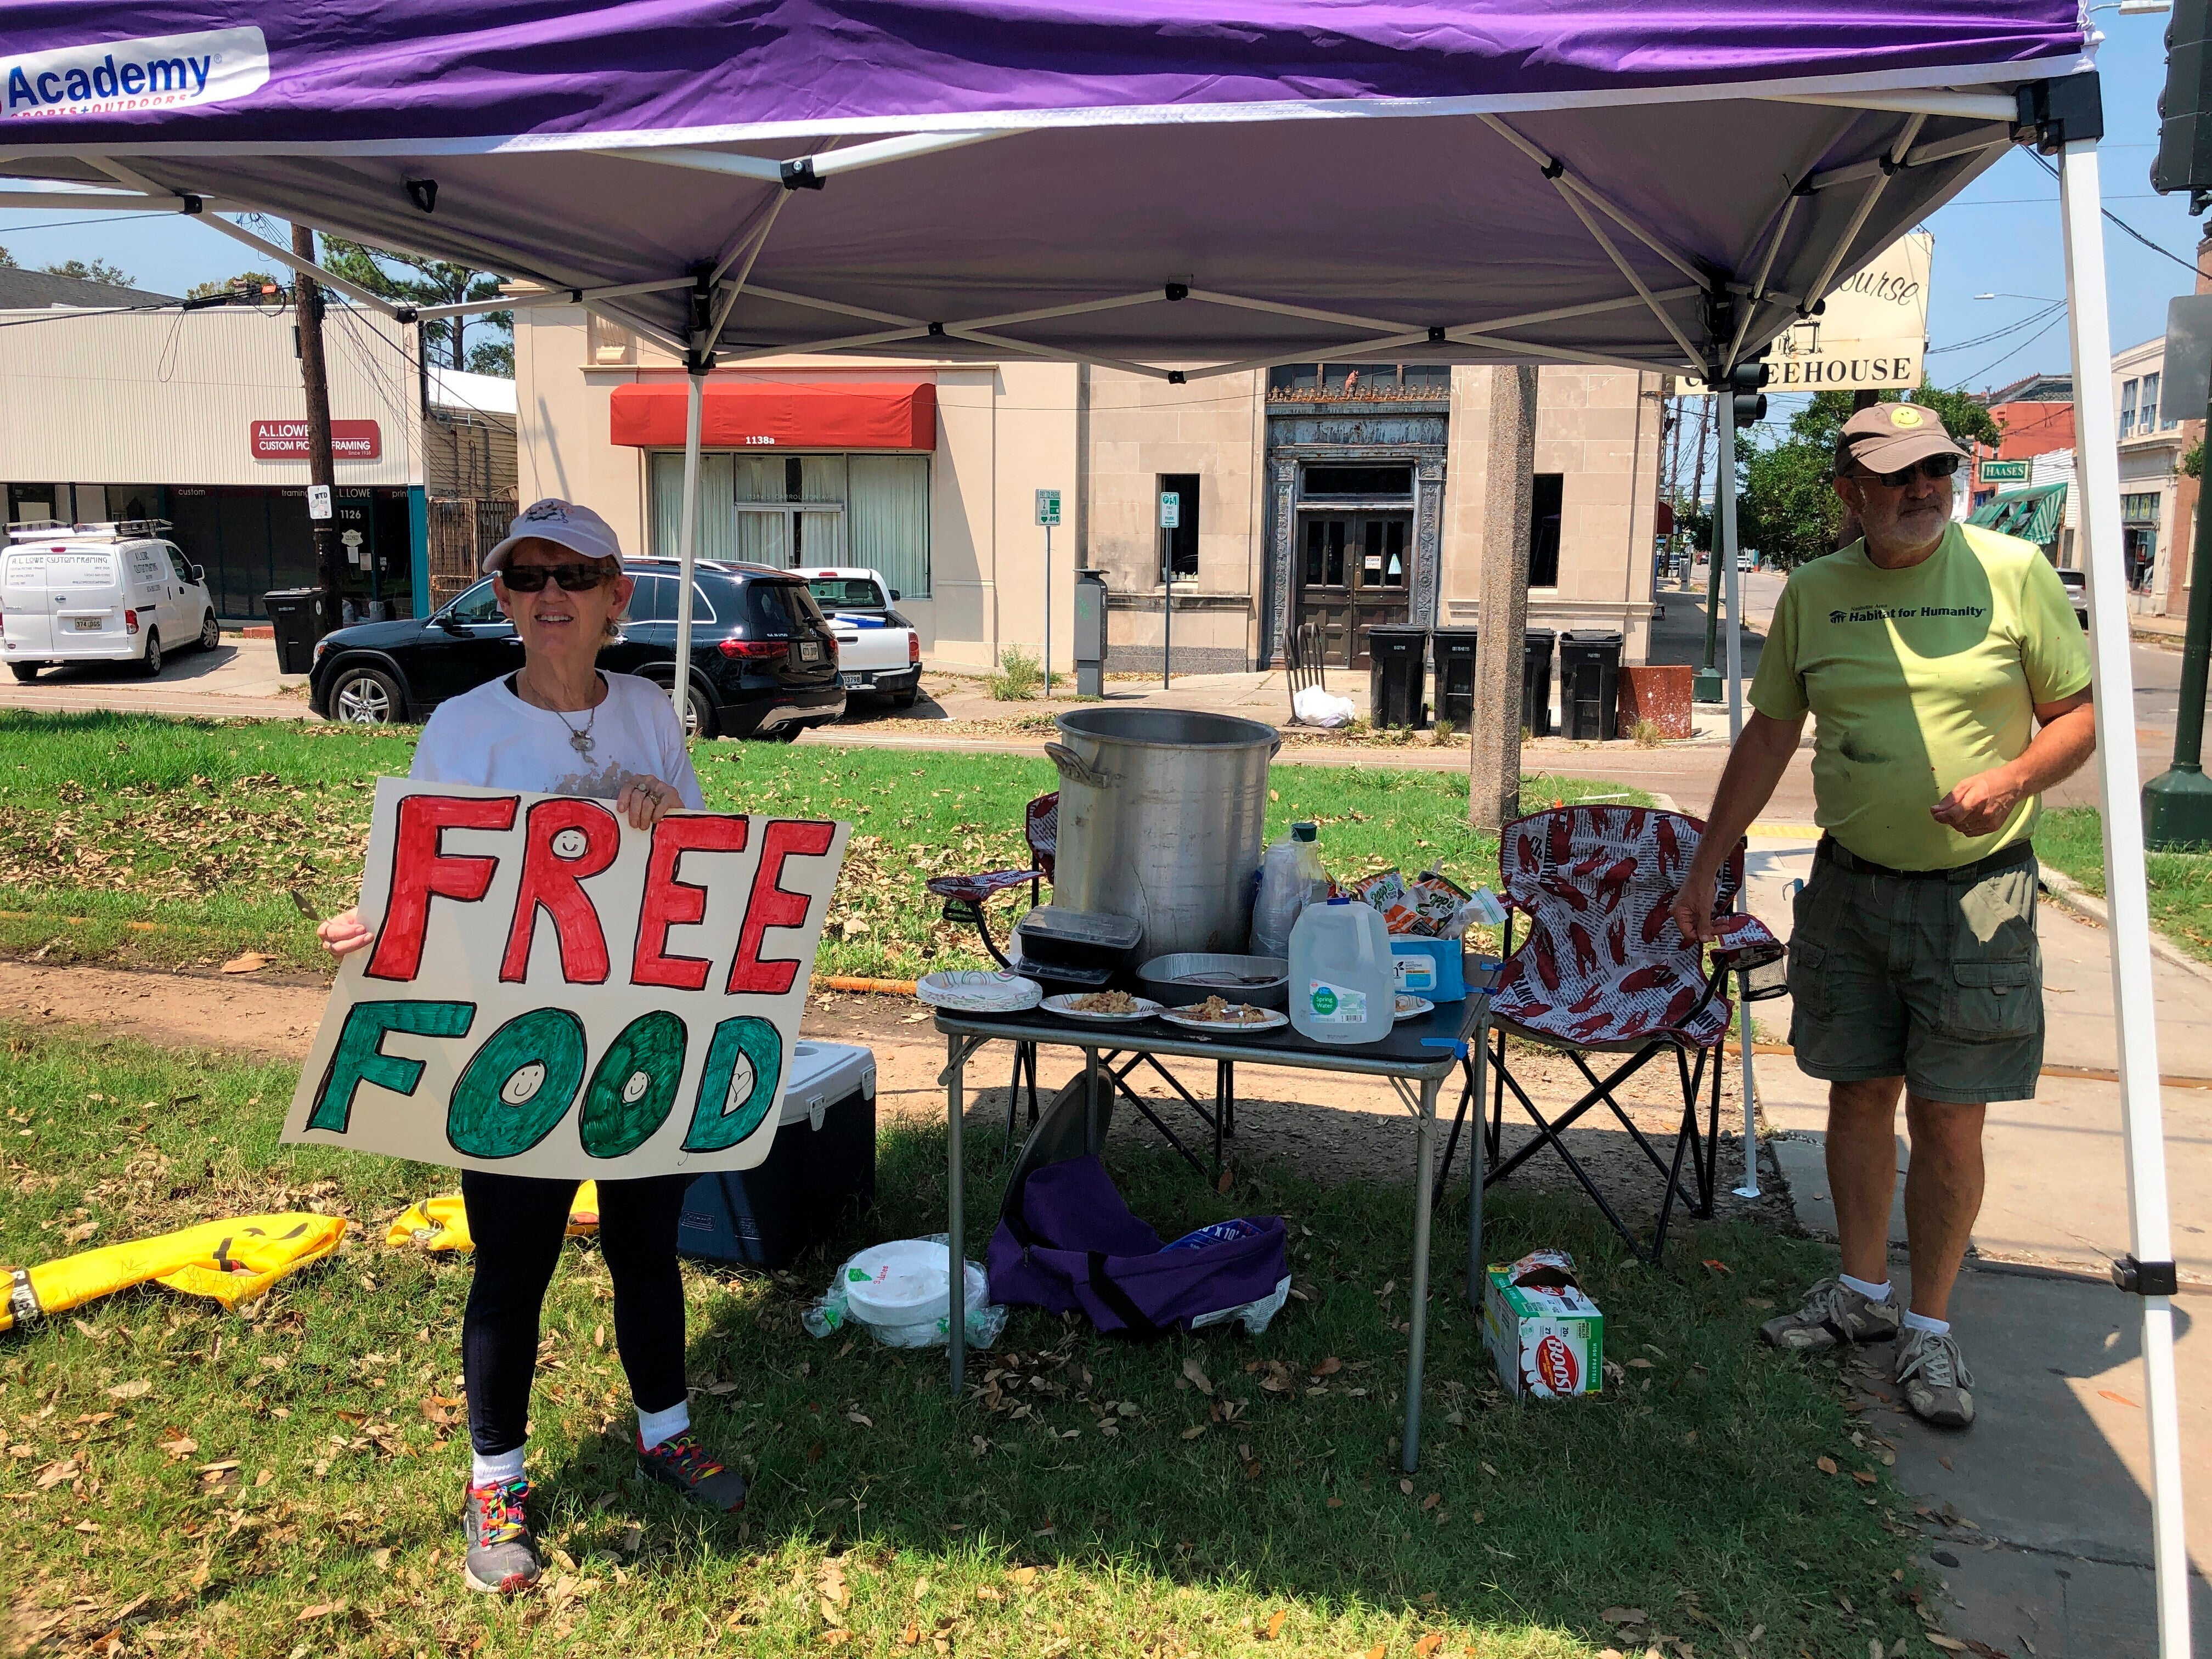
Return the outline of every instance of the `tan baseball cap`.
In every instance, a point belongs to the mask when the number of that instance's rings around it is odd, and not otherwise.
[[[623,556],[617,536],[606,521],[592,509],[556,498],[544,498],[532,504],[512,521],[509,534],[485,554],[481,563],[486,572],[503,569],[512,548],[525,539],[538,538],[557,544],[587,559],[619,559]]]
[[[1965,458],[1966,453],[1953,440],[1935,410],[1924,405],[1904,402],[1886,402],[1855,412],[1845,423],[1838,443],[1835,468],[1839,476],[1853,465],[1875,473],[1895,471],[1911,465],[1929,456],[1948,453]]]

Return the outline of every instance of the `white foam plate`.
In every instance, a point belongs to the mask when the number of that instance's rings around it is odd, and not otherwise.
[[[1163,1009],[1159,1017],[1163,1021],[1186,1029],[1218,1035],[1236,1035],[1256,1033],[1282,1028],[1291,1023],[1286,1014],[1276,1010],[1256,1008],[1255,1012],[1263,1018],[1240,1022],[1200,1019],[1180,1009]]]
[[[1037,1006],[1042,996],[1041,986],[1036,981],[1001,971],[957,970],[933,972],[917,981],[916,998],[927,1006],[970,1012],[999,1013],[1018,1012]]]
[[[1042,1005],[1046,1011],[1073,1019],[1104,1024],[1129,1024],[1151,1018],[1161,1012],[1161,1005],[1148,999],[1133,996],[1135,1010],[1126,1014],[1089,1012],[1074,1006],[1081,998],[1097,993],[1060,994],[1043,998]]]
[[[1430,1000],[1404,994],[1398,994],[1396,1000],[1396,1008],[1394,1023],[1418,1017],[1433,1011],[1435,1004]]]

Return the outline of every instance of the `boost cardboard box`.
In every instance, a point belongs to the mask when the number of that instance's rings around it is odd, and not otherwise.
[[[1555,1398],[1602,1391],[1603,1315],[1578,1285],[1571,1257],[1559,1250],[1537,1250],[1508,1267],[1493,1265],[1487,1269],[1484,1305],[1484,1337],[1505,1387],[1516,1397]]]

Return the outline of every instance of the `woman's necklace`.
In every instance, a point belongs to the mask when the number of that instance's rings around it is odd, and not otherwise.
[[[556,714],[568,731],[569,742],[580,758],[588,760],[596,744],[592,732],[599,703],[594,702],[581,728],[572,725],[562,711],[548,702],[542,705]]]

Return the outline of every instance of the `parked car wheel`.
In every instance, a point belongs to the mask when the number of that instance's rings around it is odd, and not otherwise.
[[[397,684],[383,671],[364,665],[340,669],[330,690],[329,701],[332,719],[340,723],[382,726],[403,718],[405,701]]]
[[[719,728],[712,704],[695,682],[689,689],[684,714],[684,726],[687,738],[711,740],[717,736]],[[670,683],[665,678],[648,677],[666,694]]]
[[[46,665],[40,662],[11,662],[8,666],[18,684],[29,684],[34,681],[40,671]]]
[[[163,665],[162,649],[157,629],[149,629],[142,659],[138,665],[141,672],[148,678],[159,677]]]
[[[198,641],[198,647],[203,651],[211,651],[220,647],[221,631],[216,615],[211,609],[205,613]]]

